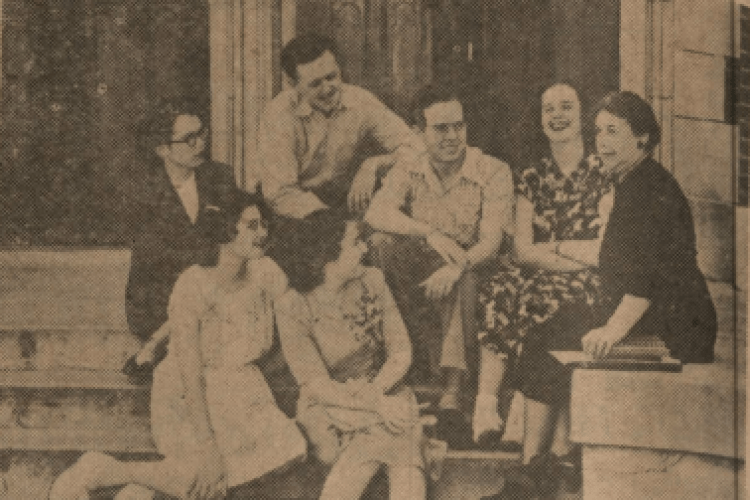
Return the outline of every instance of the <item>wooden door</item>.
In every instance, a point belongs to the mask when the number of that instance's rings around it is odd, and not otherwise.
[[[300,0],[297,4],[297,33],[316,32],[330,36],[336,41],[339,48],[345,81],[368,89],[380,97],[385,103],[404,116],[408,109],[408,105],[417,89],[431,80],[431,69],[430,16],[420,0]]]
[[[619,88],[619,0],[434,0],[432,10],[434,79],[459,87],[465,94],[470,144],[480,147],[487,153],[508,161],[514,166],[523,161],[522,146],[538,101],[539,88],[558,80],[570,81],[590,101],[598,100],[604,93]]]

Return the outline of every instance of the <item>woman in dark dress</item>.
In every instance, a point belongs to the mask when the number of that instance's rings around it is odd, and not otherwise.
[[[651,157],[660,140],[660,129],[650,105],[631,91],[610,94],[602,102],[595,117],[597,150],[604,168],[615,176],[614,201],[601,242],[593,241],[564,241],[557,244],[556,251],[567,258],[598,266],[604,300],[600,306],[585,310],[560,311],[568,320],[547,323],[527,334],[520,362],[521,390],[526,397],[553,408],[569,401],[572,370],[556,361],[548,352],[555,350],[583,350],[595,357],[606,356],[614,345],[626,337],[648,334],[659,335],[675,358],[685,363],[708,363],[713,361],[717,326],[716,314],[703,276],[698,267],[693,219],[687,200],[673,176]],[[570,458],[539,455],[530,461],[516,481],[508,481],[503,492],[491,498],[522,498],[549,495],[562,475],[580,486],[580,463]],[[550,433],[548,421],[527,419],[526,433]],[[549,326],[558,330],[554,336],[544,331]]]

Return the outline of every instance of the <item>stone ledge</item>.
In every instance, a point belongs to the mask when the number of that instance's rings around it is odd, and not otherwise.
[[[745,459],[745,448],[736,444],[745,442],[745,412],[746,400],[744,384],[737,385],[734,371],[726,366],[716,365],[685,365],[683,373],[605,371],[601,370],[575,370],[571,402],[571,436],[574,441],[586,444],[622,446],[652,449],[679,450],[723,457]]]

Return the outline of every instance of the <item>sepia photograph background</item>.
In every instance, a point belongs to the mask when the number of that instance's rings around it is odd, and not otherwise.
[[[682,482],[733,479],[735,498],[744,498],[747,303],[748,153],[750,106],[750,1],[741,0],[0,0],[0,277],[0,499],[42,498],[52,478],[86,449],[99,449],[134,457],[154,454],[148,427],[148,389],[123,383],[119,371],[138,343],[127,331],[123,302],[129,262],[128,229],[123,226],[122,205],[144,176],[139,127],[154,105],[165,98],[190,96],[210,123],[210,156],[233,167],[238,185],[251,192],[257,184],[259,122],[265,105],[287,85],[278,62],[281,47],[299,33],[321,32],[339,44],[344,81],[367,88],[403,118],[418,88],[433,81],[462,89],[470,144],[520,170],[522,139],[541,81],[570,81],[591,104],[613,90],[631,90],[646,98],[655,110],[664,135],[654,157],[677,178],[690,203],[696,229],[699,264],[708,281],[719,316],[716,368],[711,378],[667,386],[649,415],[630,428],[583,426],[574,438],[590,447],[600,466],[589,488],[598,479],[614,490],[633,487],[635,475],[663,493],[649,498],[709,498],[684,496]],[[448,455],[432,498],[473,499],[491,491],[498,462],[514,457]],[[628,411],[604,396],[592,397],[592,412],[610,423],[609,414]],[[618,473],[613,464],[641,461],[645,468]],[[680,457],[682,466],[671,455],[627,455],[641,449],[660,453],[666,449]],[[583,499],[614,498],[603,494],[587,495],[584,487]],[[650,425],[649,418],[670,424]]]

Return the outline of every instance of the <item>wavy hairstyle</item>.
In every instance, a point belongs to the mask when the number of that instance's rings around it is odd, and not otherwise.
[[[270,253],[287,276],[290,287],[301,293],[306,293],[316,288],[324,282],[326,264],[337,260],[341,253],[341,242],[345,234],[348,219],[343,213],[332,210],[327,210],[314,213],[304,219],[290,219],[284,223],[283,234],[274,234],[272,249]]]
[[[591,114],[591,105],[586,96],[582,94],[576,85],[566,80],[552,80],[539,84],[534,91],[534,98],[529,104],[520,125],[522,136],[522,142],[520,159],[521,163],[519,167],[526,168],[530,163],[534,163],[551,154],[548,138],[544,132],[541,120],[542,114],[542,96],[549,89],[558,85],[568,86],[574,90],[580,103],[580,113],[581,133],[585,150],[589,152],[595,150],[594,139],[593,122]]]
[[[596,107],[596,114],[605,111],[627,122],[635,136],[641,136],[648,133],[648,141],[642,146],[646,153],[650,156],[661,141],[661,130],[653,109],[649,103],[636,94],[630,91],[622,91],[608,94]]]

